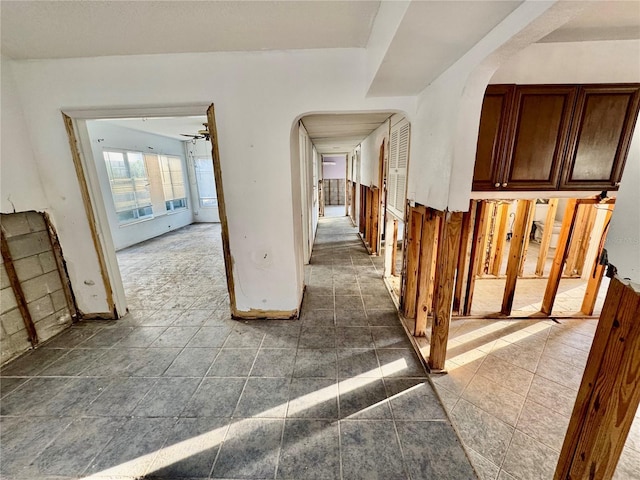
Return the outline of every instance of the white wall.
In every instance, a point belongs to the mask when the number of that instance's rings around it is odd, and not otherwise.
[[[636,283],[640,283],[640,187],[640,132],[640,125],[637,124],[617,196],[605,247],[608,253],[609,262],[616,266],[621,277],[630,279]]]
[[[567,83],[620,83],[640,81],[640,40],[623,40],[619,41],[600,41],[557,43],[534,43],[513,56],[498,69],[491,79],[490,84],[510,83],[523,84]]]
[[[19,212],[29,210],[44,211],[49,207],[35,160],[27,127],[19,100],[9,60],[2,56],[0,65],[1,77],[1,114],[0,121],[2,125],[0,148],[0,181],[1,213],[8,213]]]
[[[121,150],[128,150],[161,155],[172,155],[181,157],[183,166],[183,172],[187,174],[183,142],[173,139],[134,130],[111,124],[104,121],[87,121],[87,128],[90,138],[93,157],[97,170],[100,183],[101,195],[106,208],[110,230],[116,250],[124,248],[193,223],[193,212],[191,208],[191,197],[189,185],[185,185],[187,190],[188,208],[161,215],[156,215],[151,219],[144,220],[123,225],[119,224],[111,191],[106,165],[103,156],[103,151],[112,149]]]
[[[300,209],[299,153],[292,146],[292,130],[301,116],[310,113],[354,112],[396,110],[412,114],[416,100],[410,97],[388,98],[365,98],[365,54],[363,49],[319,50],[304,51],[158,55],[90,58],[12,62],[19,96],[39,171],[47,181],[46,190],[67,259],[83,268],[70,272],[74,291],[86,312],[105,311],[106,299],[92,242],[73,168],[60,111],[115,106],[145,107],[215,103],[221,165],[230,236],[238,310],[294,310],[298,307],[303,288]],[[33,204],[35,199],[29,198],[24,204]]]
[[[361,183],[366,186],[379,185],[379,163],[380,147],[383,141],[386,141],[385,146],[385,156],[388,151],[389,135],[389,120],[387,120],[361,142]]]

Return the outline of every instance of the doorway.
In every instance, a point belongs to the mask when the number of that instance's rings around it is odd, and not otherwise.
[[[229,310],[234,311],[233,281],[230,275],[228,233],[217,148],[212,148],[209,139],[216,136],[214,111],[212,105],[208,109],[200,107],[142,109],[132,116],[131,110],[75,111],[64,115],[81,188],[86,191],[85,206],[102,268],[107,298],[113,318],[121,317],[128,309],[143,311],[163,308],[181,310],[194,306],[209,309],[223,308],[229,317]],[[200,256],[200,261],[189,262],[182,258],[191,251]],[[153,277],[143,278],[142,271]],[[183,277],[188,269],[190,278]]]
[[[338,217],[346,215],[347,184],[346,185],[347,164],[346,155],[322,155],[322,172],[323,198],[324,204],[323,209],[325,217]]]

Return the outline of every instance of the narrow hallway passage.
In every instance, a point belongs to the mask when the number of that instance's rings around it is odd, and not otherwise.
[[[2,433],[2,479],[58,478],[263,479],[475,479],[475,475],[455,433],[403,331],[380,275],[379,258],[368,256],[348,218],[322,219],[317,233],[300,320],[239,322],[218,314],[202,318],[202,305],[180,304],[181,316],[171,316],[172,304],[156,310],[139,309],[118,322],[82,322],[32,352],[3,367],[1,415]]]

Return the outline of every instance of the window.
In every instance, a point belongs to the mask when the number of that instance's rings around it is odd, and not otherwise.
[[[217,197],[212,157],[195,157],[194,159],[196,178],[199,194],[200,207],[217,207]]]
[[[153,213],[147,173],[143,156],[137,152],[104,151],[104,156],[115,208],[119,223],[123,224],[142,219],[152,217]]]
[[[119,224],[124,225],[140,220],[149,219],[177,210],[187,208],[187,198],[183,165],[183,158],[176,156],[149,154],[143,154],[139,152],[121,151],[104,151],[103,153],[110,183],[112,195]]]
[[[186,208],[187,204],[186,199],[186,192],[181,158],[174,156],[159,156],[160,167],[166,208],[167,212],[182,208]]]

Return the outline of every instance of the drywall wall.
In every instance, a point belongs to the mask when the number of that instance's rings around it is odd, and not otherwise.
[[[635,130],[620,187],[617,193],[616,202],[605,247],[608,253],[609,262],[616,266],[621,277],[630,279],[636,283],[640,283],[640,191],[638,187],[640,183],[640,125],[636,124]]]
[[[585,83],[640,82],[640,40],[619,40],[613,41],[569,42],[565,43],[534,43],[516,54],[501,66],[491,78],[490,84],[510,83],[525,84],[566,83]]]
[[[2,125],[1,133],[0,162],[0,169],[2,173],[0,179],[1,213],[10,213],[30,210],[45,211],[49,205],[45,195],[31,146],[28,129],[24,118],[11,68],[10,61],[3,56],[0,60],[1,84],[0,121]]]
[[[87,128],[90,138],[93,157],[97,170],[100,184],[100,193],[106,208],[109,226],[116,250],[121,249],[185,226],[191,224],[193,220],[193,213],[189,202],[188,208],[160,215],[155,214],[153,218],[122,225],[119,224],[110,188],[109,180],[102,151],[111,149],[136,151],[136,152],[172,155],[182,157],[183,171],[187,175],[183,142],[169,138],[134,130],[98,120],[99,121],[87,121]],[[187,183],[187,202],[191,200],[189,185]]]
[[[389,120],[387,120],[361,142],[361,183],[366,186],[379,185],[379,165],[380,147],[385,140],[385,155],[387,155],[388,150],[389,124]]]
[[[295,311],[298,307],[303,288],[302,226],[300,204],[299,150],[293,148],[292,134],[299,118],[310,113],[401,111],[410,117],[415,109],[415,97],[365,98],[365,53],[361,48],[305,51],[157,55],[68,59],[12,62],[17,88],[38,169],[47,182],[45,189],[67,260],[71,264],[70,275],[81,309],[86,312],[106,311],[106,297],[70,155],[60,111],[127,106],[141,110],[149,106],[172,106],[215,103],[220,159],[229,229],[237,308],[242,311],[257,310]]]
[[[346,155],[341,155],[337,156],[322,156],[323,179],[344,179],[346,175]],[[330,163],[335,163],[333,165]]]

